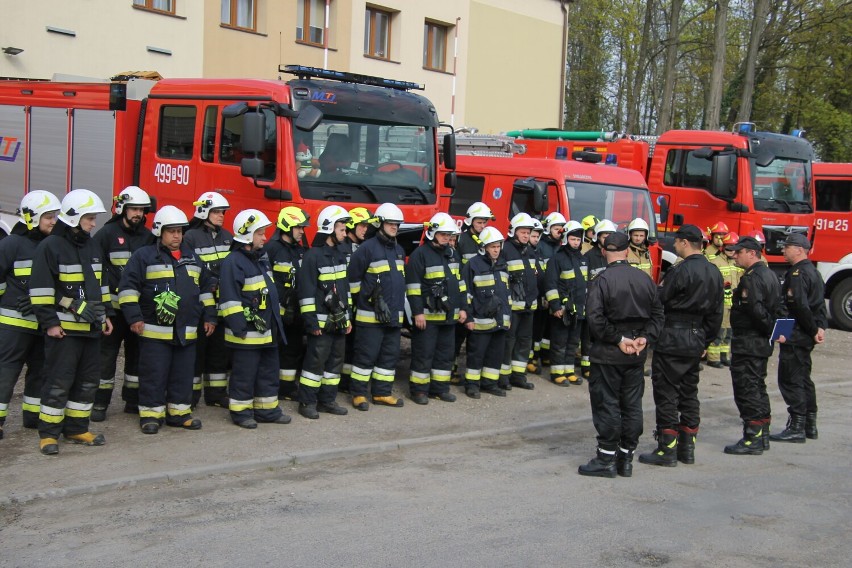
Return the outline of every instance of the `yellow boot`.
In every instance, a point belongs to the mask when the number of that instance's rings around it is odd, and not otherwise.
[[[378,405],[382,405],[394,407],[402,407],[404,403],[402,399],[399,399],[393,396],[373,396],[373,403]]]
[[[105,444],[105,437],[101,434],[95,434],[91,432],[86,432],[81,434],[65,435],[65,439],[76,444],[82,444],[88,446],[101,446]]]
[[[353,407],[361,411],[367,411],[369,408],[369,404],[367,401],[366,397],[362,396],[355,396],[352,400]]]
[[[59,453],[57,440],[54,438],[41,438],[39,444],[40,450],[43,455],[56,455]]]

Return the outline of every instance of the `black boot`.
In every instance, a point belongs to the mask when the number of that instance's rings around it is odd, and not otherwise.
[[[616,455],[616,470],[618,475],[622,477],[631,477],[633,469],[632,463],[633,457],[633,450],[626,450],[620,446]]]
[[[817,418],[817,412],[808,412],[805,416],[805,432],[806,438],[816,440],[814,439],[818,439],[818,431],[816,422]]]
[[[677,460],[685,464],[694,464],[694,451],[698,428],[690,428],[680,424],[679,429],[677,448]]]
[[[677,464],[677,455],[678,435],[677,431],[670,429],[658,429],[655,433],[655,438],[658,442],[658,448],[652,452],[641,454],[639,458],[640,463],[670,467],[675,467]]]
[[[763,425],[762,421],[750,421],[744,423],[743,434],[743,438],[736,443],[725,447],[723,451],[727,454],[738,455],[762,455],[763,451],[763,443],[762,439]]]
[[[805,443],[806,439],[805,432],[805,416],[801,415],[793,415],[791,414],[787,422],[787,426],[785,430],[779,434],[775,434],[770,436],[771,441],[782,442]]]
[[[721,353],[720,356],[720,362],[726,367],[730,367],[731,365],[730,357],[729,357],[728,353]]]
[[[589,461],[587,464],[579,466],[578,471],[579,475],[611,478],[615,478],[617,473],[615,458],[615,451],[609,451],[598,448],[596,457]]]

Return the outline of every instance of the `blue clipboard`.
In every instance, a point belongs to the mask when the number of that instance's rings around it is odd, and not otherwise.
[[[769,342],[771,346],[782,334],[788,341],[792,335],[796,319],[785,319],[777,319],[775,323]]]

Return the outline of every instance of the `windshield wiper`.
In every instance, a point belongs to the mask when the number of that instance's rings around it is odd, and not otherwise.
[[[428,204],[428,196],[423,190],[418,187],[414,186],[402,186],[401,189],[406,189],[418,193],[422,200],[423,204]],[[406,197],[399,196],[400,201],[418,201],[418,199],[414,199]]]
[[[310,183],[323,186],[334,186],[343,188],[352,187],[363,191],[369,194],[375,203],[380,203],[380,199],[373,189],[366,185],[347,182],[331,182],[311,181]]]
[[[808,201],[798,200],[794,200],[776,199],[776,201],[782,202],[787,206],[788,210],[792,212],[794,205],[800,206],[804,206],[804,212],[812,212],[813,210],[810,203]]]

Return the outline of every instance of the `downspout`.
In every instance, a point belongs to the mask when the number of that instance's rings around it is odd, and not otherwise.
[[[568,8],[566,0],[560,0],[560,7],[563,15],[562,38],[562,45],[560,65],[560,88],[558,108],[558,128],[562,130],[565,126],[565,103],[566,81],[567,37],[568,39]]]
[[[323,69],[328,70],[329,39],[329,30],[330,8],[330,4],[331,0],[325,0],[324,27],[324,39],[323,43],[324,51],[324,56]]]
[[[451,111],[451,118],[450,123],[454,128],[454,116],[455,112],[456,90],[457,67],[458,49],[458,26],[461,18],[457,17],[455,21],[454,32],[454,55],[452,79]]]

